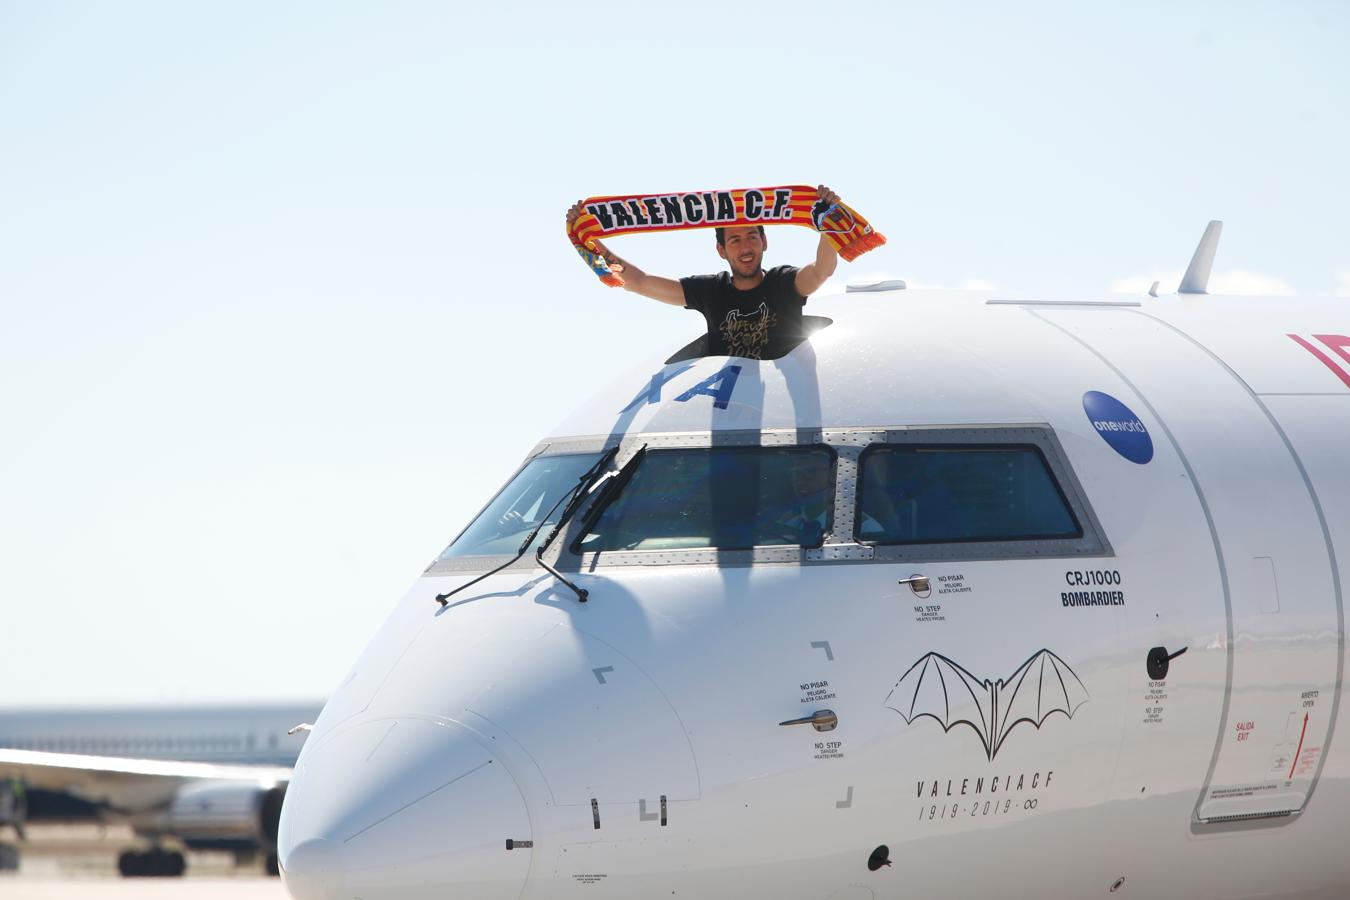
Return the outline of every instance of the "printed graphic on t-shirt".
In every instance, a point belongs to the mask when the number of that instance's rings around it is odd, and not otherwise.
[[[744,314],[735,308],[729,311],[719,330],[725,344],[727,355],[754,359],[759,359],[768,342],[770,330],[777,321],[777,316],[768,309],[767,303],[762,302],[755,312]]]

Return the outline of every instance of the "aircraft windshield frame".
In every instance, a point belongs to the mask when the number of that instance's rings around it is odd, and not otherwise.
[[[530,549],[540,541],[561,513],[555,507],[555,502],[576,486],[579,479],[599,458],[600,451],[536,454],[520,467],[506,483],[437,558],[432,567],[447,563],[452,565],[462,560],[508,557],[516,555],[524,538],[545,519]]]
[[[838,452],[824,444],[801,445],[672,447],[649,450],[627,485],[587,517],[584,532],[577,535],[570,547],[573,554],[699,550],[720,552],[753,550],[762,547],[787,547],[810,550],[822,546],[833,525]]]
[[[1076,540],[1083,537],[1083,528],[1039,448],[1031,444],[912,444],[878,443],[867,446],[859,456],[855,496],[854,537],[859,543],[878,546],[906,546],[961,543]],[[1008,494],[1001,511],[992,496],[996,490]],[[896,482],[874,489],[870,481],[885,477]],[[891,472],[875,471],[889,461]]]
[[[827,448],[834,456],[831,508],[824,543],[810,548],[795,544],[763,545],[737,550],[700,547],[592,552],[576,545],[581,528],[589,525],[593,508],[585,505],[544,554],[562,572],[589,572],[631,566],[751,566],[765,564],[809,565],[862,564],[909,561],[1003,560],[1114,556],[1114,550],[1052,426],[1039,424],[935,425],[783,429],[732,430],[560,438],[542,442],[528,460],[579,454],[591,462],[618,438],[620,447],[613,466],[622,467],[644,445],[650,455],[669,448],[700,449],[735,447],[774,447]],[[971,448],[1035,447],[1082,534],[1078,536],[1000,540],[962,540],[939,543],[882,544],[854,537],[861,455],[870,447],[886,445]],[[427,569],[428,574],[446,574],[486,570],[518,550],[518,545],[497,556],[442,555]],[[507,487],[525,470],[522,465]]]

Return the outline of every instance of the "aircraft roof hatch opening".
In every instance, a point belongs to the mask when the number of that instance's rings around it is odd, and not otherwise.
[[[764,356],[764,360],[778,359],[786,355],[817,332],[834,323],[831,318],[820,316],[802,315],[802,333],[800,338],[790,342],[782,355]],[[703,334],[683,347],[665,361],[667,365],[707,356],[708,336]]]

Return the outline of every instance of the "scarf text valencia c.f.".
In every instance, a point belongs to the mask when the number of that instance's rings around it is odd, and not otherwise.
[[[847,262],[887,242],[873,227],[847,204],[830,205],[817,199],[817,188],[801,184],[770,187],[658,194],[601,196],[584,199],[582,212],[568,228],[568,236],[581,258],[606,285],[622,286],[624,282],[597,251],[596,240],[635,233],[752,225],[799,225],[821,232]]]

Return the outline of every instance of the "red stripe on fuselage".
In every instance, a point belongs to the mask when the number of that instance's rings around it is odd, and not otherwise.
[[[1286,335],[1299,344],[1316,357],[1340,379],[1346,386],[1350,388],[1350,373],[1348,373],[1330,357],[1308,341],[1295,334]],[[1327,338],[1340,336],[1318,335],[1319,340],[1327,344]],[[1338,354],[1343,354],[1343,350],[1339,347],[1329,344]]]

